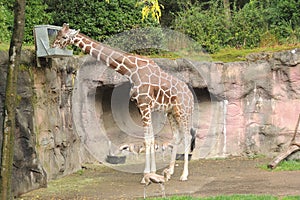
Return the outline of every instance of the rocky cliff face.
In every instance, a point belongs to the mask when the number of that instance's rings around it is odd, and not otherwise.
[[[299,73],[300,67],[299,50],[294,50],[286,52],[254,54],[248,56],[248,61],[231,63],[211,62],[195,62],[183,59],[172,60],[164,59],[154,59],[163,69],[187,82],[193,90],[197,101],[194,116],[194,126],[197,131],[197,146],[192,158],[203,158],[248,155],[252,156],[259,155],[274,156],[290,142],[300,112],[299,103],[299,90],[298,83],[300,79]],[[81,112],[76,112],[80,132],[91,150],[98,160],[103,160],[109,151],[107,143],[111,142],[115,145],[111,151],[115,152],[119,146],[125,143],[143,143],[138,139],[143,130],[138,129],[138,113],[130,106],[129,96],[115,95],[121,91],[130,91],[125,82],[127,81],[113,71],[100,66],[88,56],[85,60],[89,67],[81,67],[77,77],[80,83],[78,88],[79,94],[84,94],[79,98]],[[159,142],[170,139],[170,129],[168,125],[162,129],[158,128],[157,138]],[[160,117],[155,126],[160,127],[159,123],[167,124],[166,120]],[[101,154],[92,147],[102,146]],[[122,99],[115,104],[114,98]],[[129,107],[129,112],[123,107]],[[90,140],[86,138],[98,138]],[[121,105],[124,101],[126,105]],[[95,119],[95,121],[86,119]]]
[[[220,135],[219,139],[217,143],[222,145],[211,146],[211,151],[209,155],[213,156],[228,155],[255,154],[263,154],[268,156],[272,156],[286,146],[291,140],[300,111],[299,103],[300,59],[300,50],[294,50],[290,51],[269,54],[254,54],[248,56],[248,62],[232,63],[214,63],[209,67],[203,68],[200,63],[194,64],[203,69],[203,73],[207,78],[207,86],[210,93],[217,97],[217,101],[220,102],[223,112],[219,113],[224,116],[220,122],[223,126],[222,131],[214,135]]]
[[[73,77],[77,66],[76,63],[76,59],[65,58],[65,59],[52,60],[50,59],[46,62],[41,62],[41,67],[37,67],[33,69],[34,86],[33,91],[35,94],[34,115],[35,125],[35,130],[37,137],[39,157],[48,176],[48,180],[58,178],[76,171],[81,168],[80,151],[80,141],[73,129],[72,113],[71,108],[72,108],[71,101],[73,86]]]
[[[48,180],[57,178],[74,172],[81,168],[82,162],[93,162],[97,160],[104,163],[107,154],[115,154],[119,146],[123,144],[134,143],[142,144],[139,113],[134,103],[129,100],[129,90],[130,86],[124,78],[88,56],[78,58],[72,57],[41,60],[40,67],[35,66],[35,58],[31,52],[24,52],[23,57],[23,65],[20,71],[18,83],[18,93],[20,101],[17,111],[17,126],[14,165],[14,191],[15,195],[46,185]],[[196,62],[183,59],[172,60],[164,59],[154,59],[165,70],[182,79],[190,85],[194,92],[196,101],[196,105],[193,122],[197,135],[196,148],[193,154],[193,159],[204,158],[263,154],[267,156],[274,156],[286,146],[291,139],[300,110],[300,50],[249,55],[246,62],[225,63],[217,62]],[[157,141],[162,142],[171,138],[170,128],[163,115],[158,114],[154,118],[154,122]],[[2,122],[7,58],[7,53],[0,51],[0,114],[0,119]]]
[[[32,51],[22,51],[22,64],[19,71],[18,82],[18,104],[16,122],[17,127],[15,145],[15,150],[13,170],[13,194],[16,196],[34,189],[47,186],[47,181],[53,179],[69,174],[81,169],[80,150],[81,145],[77,135],[72,128],[71,96],[72,92],[72,81],[74,62],[77,59],[63,59],[57,67],[54,62],[44,62],[41,67],[36,67],[35,57]],[[5,94],[6,72],[8,54],[5,52],[0,52],[1,56],[0,63],[0,103],[1,113],[0,120],[3,121],[3,106]]]
[[[47,185],[47,175],[38,156],[36,137],[34,117],[34,93],[32,89],[33,83],[32,68],[28,67],[34,63],[33,57],[31,51],[24,51],[23,53],[21,66],[19,71],[18,80],[18,98],[17,96],[18,104],[16,114],[16,129],[15,138],[14,155],[13,172],[12,191],[15,196],[37,188],[44,187]],[[6,72],[8,53],[6,52],[0,52],[0,110],[0,122],[1,141],[0,146],[2,146],[3,114],[3,105],[5,97]]]
[[[248,62],[222,63],[215,62],[213,63],[191,62],[187,65],[177,61],[170,62],[182,69],[188,66],[193,69],[186,76],[186,81],[192,85],[196,94],[198,101],[199,117],[194,118],[194,125],[197,129],[197,147],[194,154],[194,158],[221,157],[251,154],[250,155],[262,154],[268,156],[274,156],[286,146],[291,140],[300,111],[299,103],[300,59],[300,49],[290,51],[271,53],[252,54],[247,57]],[[196,88],[206,89],[209,93],[209,98],[203,100],[203,94]],[[161,61],[162,66],[170,66],[169,62]],[[200,73],[200,77],[192,77]]]

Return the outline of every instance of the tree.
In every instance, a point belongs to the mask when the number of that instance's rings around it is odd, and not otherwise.
[[[232,20],[231,19],[231,15],[230,4],[229,0],[223,0],[224,10],[227,22],[228,21]]]
[[[6,91],[5,95],[4,112],[5,114],[3,122],[3,129],[2,154],[1,163],[0,186],[0,198],[4,200],[8,199],[12,199],[11,189],[12,181],[12,174],[14,151],[14,137],[16,125],[15,120],[17,101],[17,78],[19,65],[21,57],[21,51],[24,34],[25,20],[25,0],[16,0],[14,8],[14,25],[13,34],[11,38],[9,53],[9,61],[7,70]]]

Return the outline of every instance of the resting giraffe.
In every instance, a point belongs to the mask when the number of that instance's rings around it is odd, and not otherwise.
[[[146,145],[145,156],[146,156],[144,173],[156,172],[154,141],[154,135],[152,126],[151,113],[154,111],[162,111],[166,112],[170,123],[175,141],[174,141],[170,164],[169,168],[170,174],[174,173],[175,160],[178,146],[181,141],[183,134],[185,146],[184,167],[180,180],[185,181],[188,176],[188,155],[190,148],[190,132],[192,125],[192,115],[194,103],[193,94],[185,83],[177,78],[166,73],[151,59],[126,53],[95,41],[76,30],[70,29],[68,24],[64,24],[61,30],[59,30],[53,43],[52,47],[64,48],[68,45],[74,45],[79,47],[86,53],[91,55],[97,59],[102,61],[119,73],[128,78],[132,85],[130,93],[132,99],[135,100],[141,114],[144,131],[145,147]]]

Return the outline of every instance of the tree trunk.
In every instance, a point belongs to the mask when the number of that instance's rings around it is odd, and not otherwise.
[[[23,40],[25,21],[25,0],[16,0],[14,8],[14,28],[11,40],[9,52],[9,62],[7,70],[6,88],[4,108],[4,116],[3,127],[2,154],[1,163],[0,186],[0,199],[5,200],[12,199],[11,189],[12,181],[12,174],[14,151],[14,147],[15,121],[16,110],[17,102],[17,78],[19,65],[21,57],[21,49]]]
[[[287,150],[286,150],[279,155],[268,164],[268,168],[272,169],[276,168],[279,163],[293,153],[300,150],[300,147],[297,145],[290,145]]]
[[[224,8],[224,10],[227,22],[230,22],[231,20],[231,15],[230,4],[229,0],[223,0]]]

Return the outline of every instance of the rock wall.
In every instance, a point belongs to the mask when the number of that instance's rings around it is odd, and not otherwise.
[[[14,157],[13,170],[12,191],[15,196],[37,188],[44,187],[47,185],[47,174],[44,169],[42,164],[39,159],[39,152],[37,151],[37,147],[34,116],[34,93],[32,89],[33,85],[33,79],[32,68],[28,67],[34,63],[32,52],[24,50],[22,58],[21,66],[19,70],[18,79],[17,97],[18,105],[16,111],[16,131],[15,136]],[[3,110],[4,100],[5,100],[6,70],[8,63],[8,53],[0,51],[0,117],[0,131],[1,135],[0,146],[2,146],[3,115],[4,116]]]
[[[36,67],[36,61],[34,52],[30,51],[22,51],[22,61],[18,77],[18,103],[16,120],[17,130],[16,129],[13,174],[13,195],[17,196],[28,191],[42,187],[46,187],[49,180],[61,177],[81,169],[81,155],[84,155],[83,148],[77,135],[73,130],[71,106],[72,80],[74,63],[77,59],[62,59],[57,66],[53,60],[43,61],[41,67]],[[8,52],[0,52],[0,120],[3,121],[3,107],[5,95],[6,73],[6,69],[8,62]],[[0,132],[2,132],[2,123],[0,123]],[[2,145],[2,136],[0,142]]]
[[[13,181],[14,194],[17,195],[36,188],[46,186],[47,181],[61,177],[79,170],[83,162],[93,162],[105,159],[106,155],[116,150],[119,145],[126,143],[142,143],[139,114],[134,103],[129,101],[127,80],[107,67],[88,56],[50,59],[40,59],[40,67],[36,67],[34,53],[25,50],[18,82],[18,93],[20,101],[17,111],[17,125]],[[193,159],[204,158],[251,155],[265,155],[271,157],[286,147],[291,139],[300,110],[300,50],[296,49],[291,51],[272,53],[253,54],[248,56],[248,61],[231,63],[213,62],[196,62],[183,59],[172,60],[166,59],[154,59],[165,70],[182,79],[190,85],[195,94],[196,104],[193,122],[197,135],[196,148],[193,154]],[[0,120],[3,120],[3,108],[7,60],[8,56],[6,52],[0,52]],[[170,140],[171,136],[170,129],[164,117],[158,114],[155,118],[155,122],[158,141]],[[129,134],[127,130],[134,130],[136,135]],[[2,122],[0,126],[2,132]]]
[[[264,155],[271,157],[286,147],[291,139],[300,111],[299,90],[298,83],[300,79],[299,50],[285,51],[285,52],[253,54],[248,56],[248,61],[244,62],[225,63],[219,62],[196,62],[184,59],[171,60],[167,59],[154,59],[163,69],[180,78],[190,85],[196,95],[196,108],[193,119],[197,134],[197,142],[196,149],[193,155],[193,159],[247,155],[249,156]],[[128,124],[132,132],[143,132],[133,127],[137,126],[131,121],[137,121],[138,116],[134,110],[130,110],[131,115],[124,116],[125,111],[121,105],[116,109],[108,108],[105,102],[114,102],[113,95],[119,89],[130,91],[126,84],[126,80],[112,70],[102,66],[90,57],[85,57],[83,66],[79,70],[77,78],[79,84],[78,88],[79,94],[84,94],[78,99],[81,112],[76,112],[81,136],[87,142],[92,154],[96,156],[98,160],[103,160],[109,151],[108,140],[115,145],[111,151],[115,152],[120,145],[126,143],[142,143],[142,140],[138,140],[138,133],[133,137],[128,132],[128,126],[124,128],[124,124]],[[170,139],[170,128],[160,130],[156,137],[158,141]],[[131,107],[126,96],[121,96],[122,101],[117,102],[120,104],[124,101],[127,107]],[[101,150],[93,151],[95,147],[102,146]],[[116,107],[110,103],[108,107]],[[97,121],[85,120],[93,118]],[[160,119],[164,124],[168,126],[166,122]],[[98,138],[90,140],[86,138]],[[118,119],[122,115],[122,120]]]
[[[224,155],[259,154],[270,156],[274,156],[286,146],[291,140],[300,111],[299,89],[300,57],[300,49],[296,50],[274,53],[264,57],[264,54],[254,54],[248,56],[248,62],[220,64],[215,64],[213,68],[207,69],[207,74],[214,74],[214,79],[221,80],[219,84],[213,80],[208,82],[208,88],[214,95],[219,96],[224,103],[225,120],[223,122],[223,140],[221,140]],[[222,88],[220,84],[224,86],[224,91],[216,92],[215,88]]]
[[[39,153],[39,158],[42,163],[44,168],[47,173],[47,179],[49,180],[58,178],[76,171],[81,168],[80,152],[80,141],[77,135],[73,130],[72,111],[71,101],[73,86],[73,77],[77,66],[76,59],[64,58],[66,59],[51,60],[53,59],[46,60],[40,59],[41,67],[33,67],[34,86],[33,91],[35,94],[34,115],[35,125],[35,129],[38,144],[37,149]]]
[[[223,145],[215,156],[219,156],[222,148],[224,156],[225,155],[261,154],[269,156],[274,156],[286,146],[290,141],[293,134],[298,117],[300,113],[299,101],[300,61],[300,51],[296,49],[291,51],[279,52],[271,54],[253,54],[248,56],[248,62],[232,63],[216,63],[205,69],[202,68],[205,74],[210,77],[207,82],[209,91],[220,100],[224,102],[223,107],[224,112],[223,129],[220,134],[223,134],[223,139],[219,141]]]
[[[249,55],[246,62],[223,63],[219,62],[208,63],[200,62],[185,62],[190,64],[185,65],[177,61],[172,61],[178,68],[182,68],[189,66],[190,72],[185,80],[195,88],[205,88],[209,91],[210,97],[210,101],[204,101],[197,95],[198,100],[199,116],[194,122],[197,129],[197,145],[193,158],[225,157],[230,156],[251,155],[264,155],[271,157],[276,155],[289,144],[293,135],[300,111],[300,92],[299,88],[300,74],[300,49],[293,49],[295,50],[272,53],[261,53]],[[162,61],[161,66],[173,65],[168,62]],[[197,73],[200,74],[202,81],[194,77]],[[300,139],[299,133],[296,139]]]

